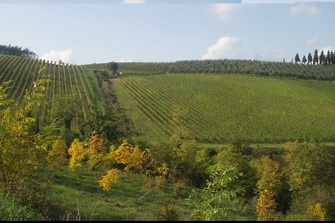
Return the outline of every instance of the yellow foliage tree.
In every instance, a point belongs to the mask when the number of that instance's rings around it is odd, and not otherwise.
[[[326,219],[326,211],[322,204],[323,203],[316,203],[316,204],[309,207],[307,213],[310,219],[308,220],[315,221],[325,221]]]
[[[274,199],[274,196],[272,192],[268,190],[265,190],[260,192],[259,197],[256,208],[256,211],[258,216],[258,220],[261,221],[273,221],[275,216],[275,212],[277,205]]]
[[[88,157],[88,165],[92,170],[98,168],[99,164],[103,165],[104,159],[106,152],[106,148],[104,145],[104,139],[100,137],[100,135],[96,132],[92,132],[92,136],[89,138],[88,143],[88,149],[86,153]]]
[[[101,186],[102,190],[107,191],[109,191],[111,188],[112,184],[116,183],[119,180],[120,176],[120,171],[117,169],[110,169],[112,170],[108,170],[106,175],[104,176],[103,176],[102,180],[99,181],[99,185]]]
[[[46,155],[46,148],[40,135],[36,134],[31,131],[34,127],[35,119],[28,117],[34,109],[38,109],[43,100],[45,87],[43,86],[44,82],[42,79],[34,83],[34,86],[31,92],[25,96],[25,103],[22,107],[19,103],[9,100],[7,100],[8,96],[5,92],[7,91],[9,82],[0,85],[0,186],[4,189],[14,191],[28,179],[34,171],[43,166]]]
[[[124,170],[129,171],[138,170],[136,171],[140,171],[144,168],[142,167],[143,161],[143,156],[144,152],[139,149],[138,147],[134,147],[130,144],[128,144],[127,140],[124,140],[122,144],[115,150],[112,149],[115,147],[111,147],[111,153],[116,162],[120,164],[124,164],[125,165]]]
[[[71,156],[70,160],[69,165],[70,170],[74,172],[75,168],[82,166],[81,163],[86,157],[86,153],[85,144],[84,142],[80,142],[79,139],[74,139],[69,149],[68,150],[69,155]]]
[[[88,141],[88,148],[87,155],[104,154],[106,153],[106,149],[104,145],[104,139],[100,137],[100,135],[96,132],[94,131]]]
[[[269,156],[263,156],[258,159],[252,162],[252,166],[255,170],[258,180],[256,185],[259,192],[262,191],[267,190],[272,192],[275,196],[278,195],[280,188],[282,184],[283,173],[281,172],[280,165],[277,161],[272,160]]]
[[[67,147],[65,141],[59,136],[54,142],[51,149],[48,153],[48,157],[47,158],[50,166],[54,166],[57,165],[61,168],[62,165],[66,164],[67,159],[66,158],[66,151]]]

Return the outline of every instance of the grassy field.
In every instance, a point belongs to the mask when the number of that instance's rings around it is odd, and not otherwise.
[[[78,220],[79,215],[81,220],[89,221],[94,220],[131,221],[155,221],[160,220],[159,215],[159,209],[171,205],[176,207],[179,218],[179,220],[183,221],[198,220],[191,216],[192,210],[190,210],[186,204],[186,199],[193,188],[186,186],[180,187],[174,194],[174,186],[171,182],[158,190],[154,190],[141,198],[147,191],[142,191],[142,187],[145,183],[145,179],[139,175],[124,172],[120,180],[108,192],[102,191],[98,184],[99,176],[100,173],[91,171],[84,167],[79,168],[78,171],[72,172],[66,166],[61,169],[49,169],[44,172],[46,176],[51,177],[52,183],[48,189],[48,199],[53,203],[61,206],[67,212],[58,214],[65,220]],[[242,205],[241,208],[227,216],[227,220],[248,220],[252,219],[256,220],[255,214]]]
[[[49,170],[44,173],[52,177],[53,183],[49,189],[49,199],[54,203],[60,204],[70,215],[70,220],[76,220],[78,212],[82,220],[114,220],[125,221],[134,220],[138,221],[143,220],[157,220],[159,215],[159,209],[169,204],[174,205],[179,209],[180,219],[186,220],[190,220],[190,210],[188,210],[185,203],[186,193],[182,196],[173,194],[173,185],[168,185],[160,190],[154,190],[142,199],[137,200],[145,194],[141,189],[145,182],[141,176],[134,174],[124,173],[120,180],[114,185],[110,191],[106,192],[99,187],[98,182],[100,180],[99,173],[95,173],[83,167],[74,172],[69,171],[65,166],[62,170]],[[65,217],[66,213],[60,213]]]
[[[33,210],[28,207],[21,205],[8,196],[6,196],[1,190],[0,192],[0,221],[41,221],[43,220],[43,216],[37,212]]]
[[[333,92],[335,82],[296,80],[240,75],[167,74],[166,75],[144,76],[136,76],[113,80],[113,86],[121,102],[129,111],[132,118],[145,137],[149,139],[165,140],[181,128],[185,128],[191,137],[201,142],[208,143],[229,142],[240,139],[255,143],[266,142],[283,142],[296,139],[309,139],[313,138],[324,141],[333,141],[335,137],[335,96]]]

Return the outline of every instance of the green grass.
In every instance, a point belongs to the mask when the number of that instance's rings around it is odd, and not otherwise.
[[[192,211],[188,207],[185,200],[194,188],[186,186],[181,187],[177,190],[177,194],[174,193],[174,185],[170,182],[158,190],[154,190],[139,200],[146,192],[140,191],[145,182],[144,178],[137,174],[122,172],[122,176],[118,182],[113,185],[111,190],[107,192],[102,190],[98,185],[98,181],[101,173],[94,172],[83,166],[76,171],[72,172],[66,166],[61,169],[48,169],[44,171],[45,175],[51,177],[53,183],[47,189],[47,198],[53,203],[62,207],[65,213],[58,213],[65,220],[77,220],[80,215],[80,220],[115,221],[155,221],[159,220],[159,210],[168,205],[172,205],[176,207],[180,221],[198,220],[191,216]],[[238,210],[224,218],[224,220],[257,220],[253,210],[248,210],[246,206],[241,205]]]
[[[334,92],[335,82],[303,80],[293,80],[245,75],[171,74],[164,75],[128,77],[113,81],[120,102],[128,109],[133,120],[137,126],[148,126],[153,129],[143,131],[143,137],[152,138],[159,136],[164,139],[168,138],[174,131],[182,126],[198,141],[204,143],[228,143],[235,140],[240,139],[255,143],[275,142],[280,143],[298,139],[309,139],[313,138],[323,141],[335,141],[335,96]],[[179,107],[185,111],[180,122],[175,122],[172,115],[174,108]]]
[[[107,192],[101,190],[98,184],[99,176],[93,172],[83,167],[74,172],[69,171],[67,167],[64,167],[63,170],[47,170],[45,174],[53,177],[53,183],[48,190],[48,197],[52,202],[61,206],[69,213],[71,213],[69,220],[75,220],[78,213],[80,214],[82,220],[113,220],[128,221],[132,220],[136,221],[145,220],[157,220],[160,208],[170,204],[177,206],[180,216],[180,220],[191,220],[190,212],[184,202],[188,192],[182,191],[183,195],[179,196],[173,194],[173,185],[169,184],[161,189],[153,191],[139,201],[137,200],[146,193],[141,191],[141,188],[144,183],[143,177],[135,174],[124,173],[120,180],[114,184],[111,190]],[[67,213],[60,213],[64,217]]]
[[[43,216],[37,212],[25,206],[21,205],[16,202],[11,198],[7,196],[1,191],[0,192],[0,221],[40,221],[44,220]]]

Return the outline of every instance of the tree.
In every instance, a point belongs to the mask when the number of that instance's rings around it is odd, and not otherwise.
[[[28,48],[22,49],[22,47],[8,45],[0,45],[0,54],[10,55],[26,57],[31,58],[36,58],[39,56],[33,52],[31,52]]]
[[[120,176],[120,171],[117,169],[112,169],[107,171],[107,174],[102,177],[102,180],[99,181],[99,185],[101,186],[102,190],[107,191],[111,190],[111,186],[119,180]]]
[[[258,221],[272,221],[274,220],[276,207],[277,205],[274,199],[274,197],[273,193],[267,190],[265,190],[261,192],[257,203],[256,210],[258,217]]]
[[[328,49],[327,54],[325,60],[326,60],[326,64],[331,64],[331,53]]]
[[[323,145],[316,143],[311,143],[305,142],[300,144],[296,142],[287,143],[284,147],[285,151],[284,157],[286,164],[287,172],[287,176],[289,180],[290,190],[300,195],[305,195],[309,193],[315,185],[334,185],[335,175],[335,169],[333,163],[335,163],[335,155],[333,151],[329,148]]]
[[[100,136],[97,132],[93,131],[91,136],[88,140],[88,149],[87,154],[90,155],[99,154],[97,153],[105,154],[106,152],[106,147],[104,145],[104,139],[100,137]]]
[[[315,50],[314,53],[313,60],[313,64],[318,64],[319,58],[318,54],[318,50]]]
[[[0,166],[0,186],[6,191],[15,191],[25,184],[35,171],[44,166],[47,150],[40,135],[32,131],[34,125],[35,119],[30,117],[29,114],[33,108],[38,108],[42,103],[45,88],[43,86],[43,81],[38,81],[34,83],[32,91],[25,96],[25,103],[23,106],[16,102],[7,99],[8,95],[5,93],[8,89],[9,81],[0,85]]]
[[[229,205],[229,201],[233,200],[236,196],[236,191],[232,185],[234,185],[238,179],[239,172],[235,167],[230,165],[226,166],[220,164],[216,164],[208,168],[208,172],[210,173],[210,179],[207,183],[207,186],[199,192],[193,190],[191,194],[187,200],[188,205],[194,210],[194,213],[204,220],[209,221],[214,220],[220,216],[226,216],[231,211],[236,209],[231,205]]]
[[[51,149],[48,153],[48,158],[47,156],[50,165],[52,166],[54,165],[58,165],[61,169],[61,166],[65,164],[67,160],[66,155],[66,149],[67,149],[65,141],[60,137],[58,137],[54,142]]]
[[[120,138],[131,137],[134,133],[132,123],[126,115],[124,110],[119,103],[106,103],[104,112],[98,111],[97,113],[93,114],[92,118],[80,126],[80,131],[83,137],[86,138],[90,137],[92,132],[96,132],[101,135],[108,144],[123,142]]]
[[[307,60],[305,56],[304,54],[302,61],[303,65],[304,64],[308,61]]]
[[[335,64],[335,56],[334,51],[331,51],[331,64]]]
[[[111,71],[112,71],[113,74],[115,74],[118,69],[118,63],[114,62],[111,62],[107,64],[107,68]]]
[[[71,129],[71,121],[76,117],[78,117],[80,109],[80,100],[78,96],[79,95],[68,95],[60,96],[62,95],[58,95],[54,97],[52,101],[53,106],[52,107],[51,115],[55,118],[61,119],[64,123],[65,128],[69,130]]]
[[[277,162],[273,160],[268,156],[264,156],[252,161],[252,166],[255,170],[258,180],[256,185],[259,192],[266,190],[268,190],[272,192],[276,196],[277,196],[281,188],[282,181],[283,175],[280,168],[280,164]]]
[[[143,167],[142,165],[143,163],[143,151],[141,151],[138,147],[134,147],[125,140],[124,140],[122,144],[116,149],[112,149],[114,148],[112,146],[110,152],[117,163],[125,165],[124,169],[127,171],[138,170],[136,171],[141,171]]]
[[[240,142],[234,142],[234,145],[229,146],[227,149],[221,151],[216,157],[217,162],[224,166],[230,165],[234,165],[240,173],[238,177],[239,179],[235,185],[231,185],[236,189],[236,194],[245,198],[251,198],[254,194],[254,190],[256,182],[255,175],[254,177],[254,172],[251,167],[250,163],[253,158],[251,154],[250,148],[248,144],[244,144]]]
[[[300,58],[298,52],[295,56],[295,63],[296,63],[300,62]]]
[[[81,163],[86,157],[86,153],[85,144],[84,142],[80,142],[79,139],[74,139],[74,140],[71,145],[71,146],[68,150],[69,155],[71,156],[70,158],[69,167],[72,172],[73,170],[74,172],[75,168],[82,166]]]
[[[92,132],[92,136],[89,138],[88,143],[88,149],[86,152],[86,153],[88,157],[88,165],[92,170],[97,168],[99,165],[103,165],[104,160],[107,148],[104,146],[104,139],[100,137],[100,135],[96,132]]]
[[[311,64],[313,60],[311,53],[309,53],[308,56],[307,61],[308,59],[308,64]]]
[[[322,50],[319,58],[320,65],[321,64],[326,64],[326,58],[323,51]]]

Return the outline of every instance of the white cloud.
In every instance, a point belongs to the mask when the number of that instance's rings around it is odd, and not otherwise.
[[[283,61],[285,53],[281,50],[270,50],[272,51],[264,52],[266,51],[259,52],[255,54],[255,60],[268,61]]]
[[[320,55],[321,51],[323,51],[326,55],[328,51],[334,51],[335,53],[335,47],[329,46],[323,48],[319,50],[318,51]]]
[[[226,36],[227,37],[221,37],[217,42],[217,43],[213,45],[208,48],[206,53],[202,56],[202,59],[213,59],[228,58],[232,58],[234,54],[233,50],[238,47],[241,43],[241,41],[239,38]]]
[[[227,22],[231,20],[232,16],[233,12],[234,13],[241,7],[240,4],[235,4],[217,3],[219,4],[214,4],[211,9],[211,10],[214,14],[216,16],[221,20],[225,22]]]
[[[123,0],[122,3],[127,4],[143,4],[147,2],[147,0]]]
[[[41,59],[43,59],[51,61],[57,61],[57,63],[60,59],[62,62],[69,63],[73,63],[72,49],[67,49],[69,50],[59,51],[51,50],[50,52],[44,53],[41,57]]]
[[[134,61],[122,58],[121,59],[114,61],[117,62],[134,62]]]
[[[314,16],[318,15],[321,11],[319,8],[313,5],[303,3],[299,3],[291,7],[290,10],[291,15],[296,15],[303,14],[307,16]]]
[[[309,48],[310,48],[316,45],[319,41],[319,37],[315,37],[311,39],[305,41],[305,46]]]

